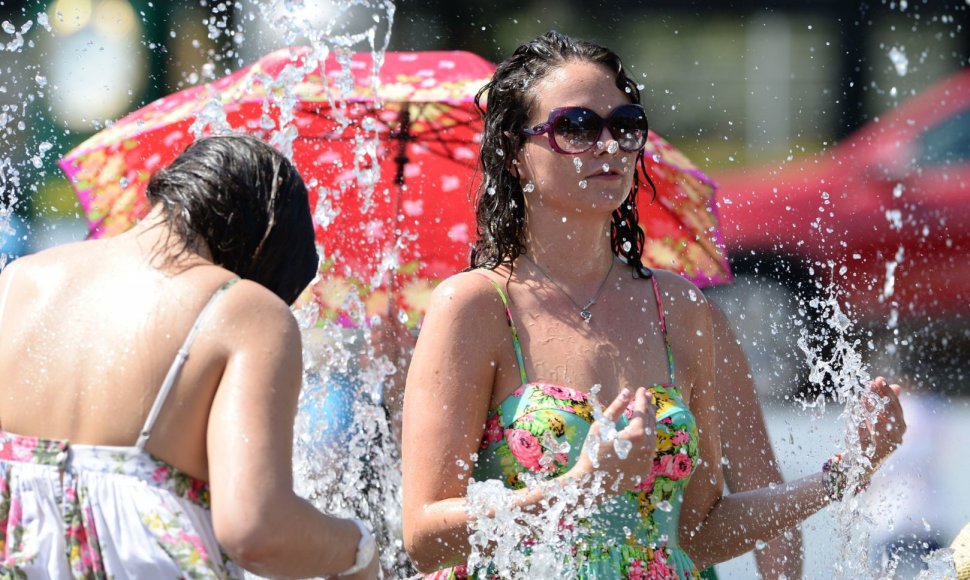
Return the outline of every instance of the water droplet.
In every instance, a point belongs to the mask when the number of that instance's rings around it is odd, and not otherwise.
[[[588,181],[584,179],[578,182],[579,187],[584,190],[587,189],[588,185]]]
[[[899,76],[904,76],[907,74],[908,66],[908,59],[903,49],[894,46],[889,51],[888,55],[896,71]]]
[[[622,459],[626,459],[628,456],[633,444],[631,441],[618,438],[614,440],[614,449],[618,458]]]
[[[535,184],[531,182],[530,182],[523,186],[523,190],[525,193],[529,193],[535,190]]]
[[[583,164],[582,160],[578,157],[574,157],[573,159],[573,163],[576,171],[576,173],[580,173],[582,169]]]

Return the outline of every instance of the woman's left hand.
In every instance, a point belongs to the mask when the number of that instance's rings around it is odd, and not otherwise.
[[[889,385],[884,377],[878,377],[870,382],[869,389],[871,394],[882,399],[884,403],[877,413],[873,414],[876,408],[873,397],[867,397],[864,401],[865,410],[871,418],[862,422],[859,427],[859,435],[861,448],[870,461],[872,466],[869,475],[873,473],[880,465],[902,442],[906,427],[903,411],[899,398],[902,388],[897,384]]]

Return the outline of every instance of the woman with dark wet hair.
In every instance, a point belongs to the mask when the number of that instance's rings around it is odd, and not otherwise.
[[[136,227],[118,237],[68,244],[15,260],[0,277],[0,577],[164,578],[242,576],[238,565],[262,575],[377,577],[373,538],[362,523],[325,516],[293,493],[291,454],[294,416],[302,375],[300,332],[288,307],[317,274],[318,262],[306,188],[294,166],[271,146],[248,136],[221,136],[199,139],[148,183],[151,211]]]
[[[637,222],[636,203],[640,182],[651,186],[642,155],[648,128],[638,89],[615,54],[606,48],[551,32],[519,47],[497,70],[479,96],[488,95],[481,155],[484,182],[478,205],[478,234],[469,271],[451,277],[436,288],[411,361],[405,394],[403,438],[404,545],[420,570],[446,577],[461,577],[474,540],[477,556],[489,556],[492,546],[482,543],[478,522],[467,499],[469,481],[497,480],[514,490],[514,509],[529,513],[562,513],[562,520],[525,537],[519,550],[549,555],[540,542],[555,542],[566,571],[580,578],[684,578],[698,575],[698,568],[729,559],[777,536],[846,492],[850,469],[866,478],[899,443],[905,426],[895,387],[878,378],[868,391],[886,402],[859,431],[871,453],[863,466],[836,455],[816,474],[789,484],[724,496],[719,433],[717,396],[713,313],[702,294],[683,277],[641,265],[643,235]],[[472,572],[478,576],[535,574],[528,556],[524,567],[496,569],[495,561]],[[576,517],[574,512],[591,503],[596,509]],[[607,402],[599,415],[597,398]]]

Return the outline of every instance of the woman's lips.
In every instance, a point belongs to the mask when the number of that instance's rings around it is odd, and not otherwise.
[[[594,179],[599,180],[618,180],[623,178],[622,174],[613,172],[606,173],[596,173],[585,178],[588,180]]]

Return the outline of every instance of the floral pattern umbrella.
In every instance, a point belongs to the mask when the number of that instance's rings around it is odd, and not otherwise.
[[[678,150],[657,134],[650,130],[645,150],[647,169],[657,188],[656,198],[652,199],[650,187],[642,187],[638,199],[639,224],[645,233],[645,245],[642,260],[648,266],[672,270],[680,273],[702,288],[731,282],[732,278],[718,218],[715,194],[717,189],[717,184]]]
[[[371,53],[333,53],[321,61],[307,48],[280,49],[222,79],[183,90],[144,106],[85,141],[61,160],[60,165],[76,189],[94,237],[115,235],[128,229],[149,210],[145,192],[150,174],[171,162],[198,134],[239,130],[257,134],[290,154],[308,185],[323,262],[321,276],[311,291],[323,317],[358,325],[362,319],[394,311],[403,313],[411,325],[420,320],[436,282],[466,267],[475,226],[473,198],[479,182],[476,164],[483,122],[473,103],[474,94],[489,80],[495,65],[467,52],[388,52],[376,63]],[[655,201],[642,194],[639,214],[648,241],[643,260],[650,265],[678,270],[702,286],[729,280],[730,275],[717,226],[713,182],[659,136],[651,133],[647,146],[648,168],[659,190]]]

